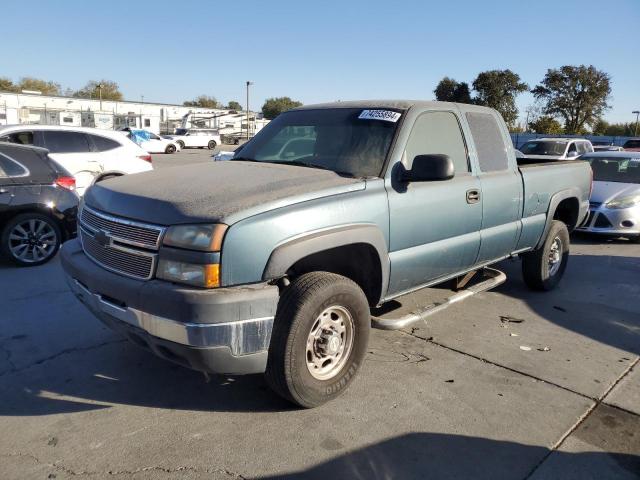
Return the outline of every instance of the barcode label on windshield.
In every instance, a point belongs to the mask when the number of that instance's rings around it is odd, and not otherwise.
[[[391,122],[396,123],[401,116],[400,113],[394,111],[384,110],[363,110],[359,116],[358,119],[375,120],[379,120]]]

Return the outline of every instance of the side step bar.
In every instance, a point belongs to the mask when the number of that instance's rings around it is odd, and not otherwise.
[[[414,312],[398,318],[382,318],[372,316],[372,327],[385,330],[398,330],[409,326],[445,309],[454,304],[470,297],[474,295],[494,288],[506,281],[506,274],[496,269],[486,267],[482,270],[483,276],[488,278],[468,288],[461,290],[442,301],[429,304],[422,308]]]

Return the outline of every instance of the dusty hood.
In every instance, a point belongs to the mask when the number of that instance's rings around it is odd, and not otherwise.
[[[523,154],[525,158],[530,159],[542,160],[551,161],[556,160],[560,160],[564,157],[560,155],[533,155]]]
[[[622,197],[636,194],[640,194],[640,184],[599,181],[593,181],[593,190],[590,199],[591,202],[601,203],[605,203],[610,201],[617,197]]]
[[[342,177],[330,171],[294,166],[231,161],[227,162],[215,162],[176,167],[120,177],[96,184],[87,191],[84,198],[87,205],[111,214],[137,220],[163,225],[205,222],[221,222],[232,223],[243,217],[303,201],[365,188],[365,180]]]

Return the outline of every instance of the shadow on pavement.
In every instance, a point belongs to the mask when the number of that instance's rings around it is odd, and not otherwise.
[[[343,455],[303,471],[269,477],[255,477],[263,479],[335,479],[342,478],[374,480],[401,479],[480,479],[525,478],[533,467],[544,459],[550,451],[546,447],[530,446],[519,443],[456,435],[432,433],[412,433],[387,440]],[[633,478],[640,470],[640,456],[626,454],[614,454],[602,452],[572,453],[554,452],[554,463],[564,466],[568,465],[575,477],[570,475],[550,478],[585,478],[589,478],[593,467],[607,465],[618,474],[628,472],[628,476],[615,478]],[[603,473],[599,467],[598,473]]]

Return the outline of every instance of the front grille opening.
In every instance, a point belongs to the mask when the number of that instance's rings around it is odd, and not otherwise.
[[[612,224],[610,222],[604,214],[599,214],[596,219],[594,226],[594,227],[599,228],[612,228]]]

